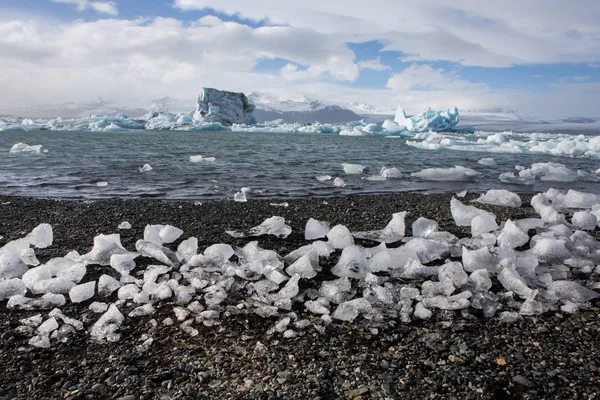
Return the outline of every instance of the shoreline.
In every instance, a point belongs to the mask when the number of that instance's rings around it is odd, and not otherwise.
[[[495,319],[462,318],[416,321],[406,324],[390,320],[375,333],[358,320],[352,323],[335,322],[322,333],[314,329],[301,330],[295,339],[267,333],[278,318],[261,318],[253,314],[225,317],[221,326],[193,325],[200,333],[192,338],[178,327],[162,325],[163,318],[173,317],[173,302],[157,302],[154,316],[127,318],[120,330],[121,340],[115,343],[96,343],[86,334],[78,333],[65,343],[54,343],[50,349],[34,349],[15,331],[20,319],[48,311],[8,311],[4,300],[0,306],[0,360],[4,367],[0,398],[147,399],[172,398],[306,399],[429,398],[591,398],[598,395],[600,359],[600,309],[597,303],[573,315],[554,313],[528,317],[510,325]],[[194,205],[192,201],[132,200],[62,200],[0,196],[0,246],[27,233],[40,223],[50,223],[54,231],[54,245],[35,251],[41,263],[74,249],[83,254],[91,249],[94,235],[120,233],[123,246],[132,251],[146,224],[170,224],[185,230],[181,238],[198,237],[200,252],[213,243],[228,243],[235,248],[257,239],[260,247],[285,255],[308,242],[304,240],[304,226],[309,217],[345,225],[352,231],[384,228],[395,212],[406,211],[407,236],[413,221],[422,216],[436,220],[440,228],[461,237],[470,236],[470,229],[456,227],[450,213],[450,194],[403,194],[288,200],[289,207],[270,206],[271,200],[250,200],[246,203],[219,201]],[[247,229],[274,215],[283,216],[294,231],[285,240],[272,237],[232,238],[224,230]],[[524,205],[516,209],[474,203],[477,207],[494,212],[499,220],[537,216],[528,203],[529,195],[521,195]],[[60,310],[90,326],[99,317],[86,309],[92,300],[77,304],[66,303]],[[111,271],[111,267],[93,267],[92,278]],[[126,220],[132,224],[131,230],[117,230],[118,224]],[[467,205],[477,195],[469,193],[462,201]],[[147,348],[142,345],[149,336],[155,340]]]

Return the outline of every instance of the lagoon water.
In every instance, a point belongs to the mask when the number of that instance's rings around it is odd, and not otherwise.
[[[538,181],[533,185],[503,184],[497,177],[504,172],[514,172],[516,164],[530,168],[532,163],[547,162],[561,163],[575,171],[595,172],[600,166],[599,159],[562,157],[539,154],[501,154],[486,152],[442,150],[425,150],[406,145],[405,139],[375,136],[365,137],[351,137],[332,134],[293,134],[230,132],[142,131],[130,131],[125,133],[45,131],[0,132],[0,193],[7,195],[84,199],[149,197],[165,199],[184,199],[201,201],[233,198],[234,193],[245,187],[251,188],[248,198],[271,198],[275,199],[335,196],[353,194],[412,192],[456,192],[464,190],[481,192],[493,188],[502,188],[518,192],[543,191],[550,187],[582,190],[600,194],[600,183],[594,175],[575,182],[552,182]],[[472,168],[483,174],[480,178],[469,182],[445,182],[425,181],[409,175],[425,168],[449,168],[456,165]],[[32,145],[41,144],[46,151],[39,154],[9,153],[10,148],[19,141]],[[378,174],[382,167],[396,167],[403,173],[402,177],[378,181],[366,180],[369,176]],[[361,164],[366,167],[361,175],[346,175],[341,163]],[[318,175],[340,176],[348,184],[344,187],[334,187],[333,180],[321,182],[316,179]],[[190,162],[190,156],[216,157],[214,162]],[[493,157],[497,165],[487,166],[477,163],[483,157]],[[147,172],[138,171],[145,164],[150,164],[154,170]],[[107,186],[98,186],[98,182],[107,182]]]

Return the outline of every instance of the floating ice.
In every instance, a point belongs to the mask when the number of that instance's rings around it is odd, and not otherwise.
[[[490,189],[486,194],[482,194],[479,198],[474,201],[484,204],[489,204],[502,206],[515,207],[520,207],[522,203],[520,197],[516,194],[507,190],[499,189]]]
[[[193,120],[211,123],[218,123],[226,126],[230,126],[234,124],[241,124],[250,125],[256,123],[253,113],[255,106],[248,99],[244,93],[239,93],[219,90],[212,88],[203,88],[198,98],[197,107],[193,115]]]
[[[12,153],[30,153],[39,154],[41,153],[42,145],[33,145],[31,146],[21,142],[12,146],[9,152]]]
[[[214,157],[204,157],[201,155],[194,155],[189,157],[190,162],[194,163],[205,162],[213,162],[217,159]]]
[[[456,166],[453,168],[432,168],[424,169],[418,172],[411,173],[412,176],[425,180],[434,181],[473,181],[482,174],[472,169],[460,166]]]
[[[330,226],[328,222],[324,221],[319,221],[315,219],[310,218],[307,222],[305,229],[305,240],[312,240],[322,238],[326,236],[330,230]]]
[[[470,226],[473,218],[477,216],[486,214],[493,216],[493,214],[475,207],[465,205],[457,199],[453,198],[452,197],[450,205],[451,209],[451,213],[455,222],[456,226]]]
[[[99,187],[104,187],[108,186],[108,182],[106,181],[100,181],[96,183],[96,186]]]
[[[332,244],[334,248],[339,249],[343,249],[354,244],[354,241],[352,235],[348,229],[343,225],[335,225],[327,234],[328,241]]]
[[[397,168],[393,167],[390,168],[382,167],[379,174],[381,176],[384,178],[400,178],[403,176],[402,175],[401,171]]]
[[[346,174],[361,174],[363,171],[365,167],[361,165],[357,164],[342,163],[341,166],[342,164],[343,169]]]
[[[317,180],[322,182],[324,181],[328,181],[332,179],[332,176],[330,175],[319,175],[315,177]]]
[[[145,164],[141,167],[139,167],[139,172],[147,172],[153,170],[152,166],[149,164]]]
[[[496,164],[494,158],[483,158],[478,161],[478,164],[489,166],[495,166]]]
[[[341,178],[340,177],[336,177],[333,182],[334,186],[337,187],[344,187],[346,186],[346,182]]]
[[[353,235],[357,238],[366,239],[377,241],[384,243],[393,243],[402,239],[405,235],[405,217],[408,212],[400,212],[392,214],[392,219],[384,229],[382,230],[363,232],[357,232]]]
[[[439,132],[448,131],[452,131],[453,129],[459,121],[459,112],[457,107],[443,111],[436,111],[430,108],[426,108],[421,114],[417,114],[413,116],[407,116],[404,110],[399,106],[397,109],[395,116],[394,121],[398,126],[404,126],[408,131],[415,132],[423,132],[434,131]]]
[[[94,296],[96,283],[95,281],[91,281],[86,283],[75,286],[69,290],[69,297],[72,303],[77,303],[82,302],[88,300]]]
[[[252,190],[248,187],[242,187],[238,193],[237,191],[234,195],[234,201],[239,202],[247,202],[246,192],[247,193],[251,191]]]

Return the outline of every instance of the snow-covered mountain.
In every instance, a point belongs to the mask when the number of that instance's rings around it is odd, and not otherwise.
[[[351,110],[360,115],[385,115],[387,116],[396,114],[394,109],[387,107],[378,107],[371,104],[364,103],[358,102],[351,102],[347,104],[347,108]]]
[[[318,100],[312,100],[305,96],[299,96],[292,98],[284,99],[274,95],[256,92],[252,92],[248,97],[256,106],[254,113],[255,118],[259,122],[278,120],[282,120],[289,123],[312,123],[316,121],[324,123],[342,123],[360,120],[361,116],[349,109],[343,108],[337,105],[328,105],[324,104]]]

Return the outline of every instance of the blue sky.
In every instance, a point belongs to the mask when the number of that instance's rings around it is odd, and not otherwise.
[[[600,2],[583,0],[570,4],[557,0],[504,1],[499,4],[487,2],[424,0],[321,1],[311,0],[113,0],[4,0],[0,5],[0,89],[5,95],[0,101],[0,108],[72,101],[90,101],[100,97],[125,105],[146,107],[154,98],[168,96],[191,104],[203,85],[238,91],[263,91],[285,99],[303,95],[336,104],[363,102],[389,111],[399,105],[413,112],[425,107],[448,108],[457,105],[464,110],[508,109],[545,118],[577,115],[600,116]]]

